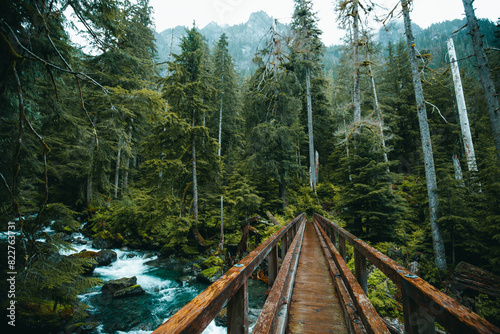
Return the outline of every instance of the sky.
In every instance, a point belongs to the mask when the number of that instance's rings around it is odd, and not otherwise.
[[[197,27],[201,29],[213,20],[221,26],[225,24],[232,25],[246,22],[251,13],[263,10],[282,23],[289,23],[293,14],[294,4],[293,0],[151,0],[150,4],[154,10],[153,18],[158,32],[180,25],[191,27],[194,20]],[[462,0],[414,0],[413,10],[410,15],[413,21],[424,29],[434,23],[464,17]],[[340,44],[345,32],[338,29],[335,19],[336,15],[333,10],[336,0],[313,0],[313,9],[317,14],[319,20],[318,25],[323,32],[323,41],[325,45]],[[474,0],[474,6],[477,18],[488,18],[495,23],[500,17],[500,0]],[[375,10],[382,15],[398,5],[399,0],[373,0],[381,6]],[[379,25],[373,28],[379,29]]]

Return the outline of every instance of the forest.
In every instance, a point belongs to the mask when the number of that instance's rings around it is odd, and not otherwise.
[[[345,45],[324,46],[312,0],[295,0],[291,25],[271,21],[268,26],[260,26],[259,47],[251,50],[250,58],[232,56],[231,36],[222,32],[211,44],[196,25],[184,29],[175,47],[157,43],[149,0],[22,0],[0,2],[0,221],[3,274],[15,272],[15,297],[18,327],[54,329],[86,318],[86,306],[78,296],[103,283],[86,271],[96,263],[90,256],[62,256],[59,252],[72,247],[66,236],[77,232],[108,245],[101,247],[154,251],[160,258],[209,259],[208,274],[217,275],[280,228],[267,218],[271,213],[281,226],[300,213],[320,213],[404,265],[418,265],[418,275],[498,326],[500,322],[500,292],[464,294],[450,285],[456,266],[463,261],[500,276],[500,122],[498,92],[500,88],[500,22],[467,19],[433,25],[422,33],[411,22],[411,1],[404,1],[385,15],[383,29],[377,33],[366,26],[376,0],[336,0],[332,18],[345,30]],[[397,318],[402,316],[397,294],[380,271],[374,269],[369,279],[371,300],[381,315]],[[448,38],[455,42],[466,121],[456,90]],[[75,19],[82,23],[91,53],[73,43],[69,31]],[[6,292],[0,299],[5,310],[14,299]],[[2,291],[10,291],[7,279],[2,280]],[[48,235],[48,226],[57,232]]]

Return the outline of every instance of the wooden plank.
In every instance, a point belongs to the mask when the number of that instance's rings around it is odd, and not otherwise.
[[[288,333],[307,333],[309,329],[317,333],[334,331],[347,333],[347,327],[345,326],[342,309],[337,295],[323,254],[315,232],[312,223],[306,223],[302,248],[299,260],[299,264],[290,307],[288,325]],[[319,278],[322,283],[317,286],[307,281],[312,277]],[[320,303],[323,307],[317,307]],[[328,307],[325,307],[325,302]]]
[[[339,253],[335,248],[323,229],[317,224],[315,219],[315,227],[319,237],[325,256],[328,261],[328,267],[336,285],[337,290],[341,299],[345,317],[345,321],[352,333],[379,333],[390,334],[383,321],[376,311],[354,276],[349,269]]]
[[[264,260],[271,250],[278,243],[282,236],[290,230],[295,225],[305,220],[305,214],[301,214],[285,226],[276,232],[264,242],[256,248],[240,261],[239,266],[234,266],[230,269],[218,280],[211,285],[175,314],[168,320],[157,328],[153,333],[158,334],[163,333],[167,334],[186,333],[195,334],[203,332],[203,331],[221,310],[226,302],[235,294],[246,281],[260,263]]]
[[[321,221],[332,227],[339,233],[339,237],[345,238],[369,261],[379,269],[401,289],[405,286],[405,290],[409,297],[421,307],[434,317],[436,321],[450,332],[455,333],[500,333],[500,329],[466,308],[456,301],[420,278],[415,276],[405,268],[394,261],[365,242],[359,239],[339,226],[319,215],[315,214],[314,219]]]

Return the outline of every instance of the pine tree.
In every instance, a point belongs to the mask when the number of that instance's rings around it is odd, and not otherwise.
[[[297,157],[299,139],[304,134],[299,125],[300,101],[297,97],[300,93],[300,85],[295,74],[289,70],[289,64],[284,49],[283,40],[272,27],[266,47],[258,55],[255,60],[260,66],[247,84],[244,100],[245,135],[247,142],[248,165],[250,174],[260,181],[258,189],[263,192],[269,192],[266,201],[269,207],[264,209],[277,210],[276,204],[280,202],[280,206],[283,210],[287,204],[287,188],[291,183],[292,177],[301,172]],[[279,197],[275,198],[277,190],[273,187],[277,185]]]
[[[312,191],[316,192],[317,178],[316,172],[317,168],[315,161],[315,150],[313,130],[313,109],[311,81],[311,77],[321,77],[321,66],[320,62],[323,54],[323,45],[320,39],[322,33],[317,26],[317,19],[312,10],[312,2],[308,0],[295,0],[295,7],[292,24],[293,35],[291,58],[295,64],[297,75],[301,78],[305,77],[305,103],[307,112],[309,164],[309,172],[310,186]]]

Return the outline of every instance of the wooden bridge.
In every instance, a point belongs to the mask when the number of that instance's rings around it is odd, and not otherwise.
[[[405,333],[435,333],[435,321],[450,333],[500,333],[500,329],[466,308],[355,236],[320,215],[315,214],[312,222],[307,222],[305,214],[301,214],[274,234],[229,270],[219,279],[155,330],[153,334],[166,333],[201,333],[222,309],[227,305],[228,334],[248,334],[248,291],[247,280],[260,263],[267,257],[270,292],[252,333],[398,333],[394,328],[387,326],[367,298],[367,260],[378,268],[400,288],[403,304]],[[355,274],[351,273],[346,264],[346,240],[354,247]],[[282,259],[280,267],[278,257]]]

